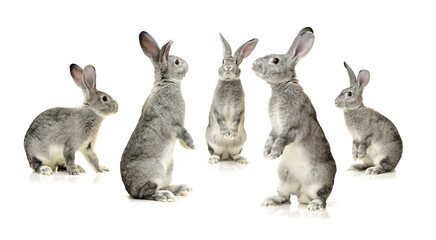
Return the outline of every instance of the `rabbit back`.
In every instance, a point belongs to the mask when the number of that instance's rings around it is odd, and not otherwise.
[[[156,183],[156,190],[170,185],[173,165],[173,152],[176,139],[177,126],[183,126],[184,122],[185,104],[180,91],[180,85],[172,83],[168,83],[163,86],[155,86],[143,107],[142,113],[137,125],[126,147],[122,156],[121,167],[121,175],[127,191],[136,198],[142,186],[148,182]]]

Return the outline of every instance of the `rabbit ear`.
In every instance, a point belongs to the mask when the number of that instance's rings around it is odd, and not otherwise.
[[[314,39],[315,39],[312,28],[308,27],[307,27],[303,29],[302,29],[294,40],[294,41],[287,53],[287,55],[291,58],[292,62],[291,67],[295,67],[296,63],[303,57],[306,56],[311,49],[314,43]]]
[[[77,65],[73,63],[73,64],[70,65],[70,73],[75,83],[78,87],[83,88],[83,83],[82,78],[83,72],[82,68],[81,68]]]
[[[231,57],[232,55],[232,51],[230,46],[221,33],[220,32],[220,37],[223,47],[223,58]]]
[[[169,55],[169,51],[173,42],[174,41],[170,41],[164,45],[160,51],[159,62],[166,63],[168,60]]]
[[[357,83],[356,77],[353,71],[345,61],[344,64],[344,65],[347,70],[349,77],[350,82],[350,86],[355,86]]]
[[[238,65],[241,64],[243,59],[249,56],[256,46],[258,42],[258,39],[254,38],[255,39],[250,40],[237,49],[236,53],[235,51],[235,56],[237,59],[237,63]]]
[[[156,42],[152,36],[148,33],[144,31],[142,31],[139,36],[139,39],[141,47],[145,55],[150,58],[153,62],[157,63],[159,60],[160,52],[158,44]]]
[[[364,86],[365,88],[369,82],[370,76],[370,75],[369,71],[365,70],[361,70],[358,75],[357,78],[358,85],[360,90],[363,90]]]
[[[96,90],[96,75],[95,68],[91,65],[86,65],[83,72],[83,81],[85,89],[89,92],[87,93],[94,93]]]

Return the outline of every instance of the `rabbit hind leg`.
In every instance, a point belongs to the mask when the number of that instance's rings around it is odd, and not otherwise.
[[[36,172],[41,175],[52,175],[54,170],[55,170],[55,166],[50,166],[53,164],[46,164],[51,162],[49,161],[44,161],[43,158],[39,158],[34,156],[30,156],[28,160],[29,160],[29,164],[32,169]]]
[[[278,195],[271,196],[265,199],[261,205],[266,207],[275,206],[279,206],[288,203],[290,203],[290,196],[292,193],[296,193],[298,188],[300,187],[298,183],[289,180],[288,170],[287,172],[283,167],[283,169],[279,169],[279,185],[277,189],[277,191]]]
[[[312,185],[305,188],[307,189],[302,190],[298,200],[299,200],[300,203],[308,204],[308,210],[311,211],[320,211],[326,208],[326,200],[330,194],[332,189],[333,188],[326,186],[328,185],[320,184],[314,184]]]
[[[209,159],[209,163],[211,164],[215,164],[222,160],[222,155],[224,150],[223,147],[220,147],[216,145],[212,145],[208,143],[208,149],[211,155]]]
[[[240,154],[242,151],[242,146],[238,147],[230,148],[229,151],[230,158],[237,163],[243,164],[247,164],[248,162],[246,158]]]

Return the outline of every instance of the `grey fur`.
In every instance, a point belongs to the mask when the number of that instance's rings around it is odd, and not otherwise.
[[[354,160],[361,160],[364,162],[351,165],[348,170],[355,171],[361,171],[366,170],[365,174],[370,175],[374,175],[386,172],[391,171],[396,167],[401,157],[403,145],[398,131],[392,122],[384,116],[370,108],[364,106],[362,96],[364,87],[368,84],[370,77],[369,71],[365,70],[360,71],[357,78],[351,68],[344,62],[344,64],[348,72],[350,80],[350,87],[343,90],[335,100],[335,105],[344,110],[345,123],[353,138],[352,151]]]
[[[246,140],[246,133],[244,128],[245,108],[245,97],[240,78],[240,70],[239,66],[242,62],[244,58],[248,57],[255,47],[258,41],[257,39],[253,39],[245,43],[237,50],[233,56],[230,46],[220,33],[220,37],[223,45],[223,60],[222,65],[219,69],[219,80],[217,85],[215,91],[211,108],[209,115],[209,123],[206,132],[206,139],[211,156],[208,163],[216,163],[220,160],[231,159],[239,163],[248,163],[245,157],[240,155],[244,144]]]
[[[29,163],[32,169],[41,174],[46,175],[51,175],[56,169],[68,171],[69,174],[76,175],[84,172],[83,168],[75,164],[75,152],[80,151],[96,172],[104,172],[109,170],[100,164],[94,149],[98,131],[104,118],[109,115],[116,113],[118,109],[118,103],[107,94],[96,89],[96,76],[94,67],[90,65],[86,66],[84,70],[74,64],[70,64],[70,72],[76,85],[81,88],[85,96],[82,106],[77,108],[55,108],[46,110],[36,117],[26,133],[24,140],[24,146]]]
[[[185,103],[181,91],[181,81],[188,70],[188,64],[180,57],[168,55],[172,41],[165,44],[161,50],[151,35],[142,31],[139,37],[141,46],[144,52],[151,60],[155,69],[155,79],[154,86],[143,107],[139,121],[124,151],[120,166],[122,179],[128,193],[134,198],[162,201],[174,201],[174,195],[182,195],[192,190],[187,185],[168,185],[172,182],[173,159],[173,150],[177,138],[185,148],[195,149],[194,144],[190,135],[184,127],[185,109]]]
[[[314,41],[313,29],[304,27],[298,34],[288,52],[284,55],[273,54],[257,59],[253,65],[253,71],[271,86],[272,94],[269,103],[269,113],[272,129],[265,145],[264,155],[273,159],[282,156],[278,169],[279,184],[278,189],[278,195],[265,199],[262,205],[267,206],[281,205],[289,201],[291,194],[297,195],[300,203],[308,203],[308,209],[312,211],[325,209],[326,201],[332,190],[336,171],[336,165],[330,150],[329,144],[317,119],[315,110],[310,100],[299,84],[295,74],[295,67],[298,61],[310,51]]]

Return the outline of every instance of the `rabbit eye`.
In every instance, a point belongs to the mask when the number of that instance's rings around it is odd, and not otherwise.
[[[277,64],[281,61],[277,58],[272,58],[270,61],[270,63],[275,64]]]
[[[108,100],[107,96],[103,96],[102,99],[103,102],[107,102]]]
[[[351,97],[352,96],[352,92],[348,92],[347,95],[347,97]]]
[[[175,61],[175,65],[179,65],[180,63],[179,59],[176,59]]]

